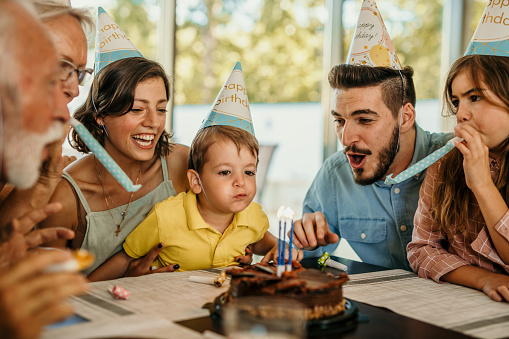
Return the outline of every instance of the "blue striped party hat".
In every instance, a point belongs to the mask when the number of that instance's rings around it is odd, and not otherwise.
[[[210,126],[217,125],[227,125],[237,127],[245,130],[254,135],[254,130],[249,105],[247,93],[241,65],[238,61],[233,68],[229,76],[220,91],[215,101],[212,106],[211,110],[203,121],[200,129]]]
[[[122,30],[106,12],[102,7],[98,7],[98,13],[96,33],[95,72],[96,74],[108,64],[121,59],[133,57],[144,57],[142,55]]]

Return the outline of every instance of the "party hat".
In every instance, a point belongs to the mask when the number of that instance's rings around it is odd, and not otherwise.
[[[144,57],[137,49],[127,36],[106,12],[102,7],[98,7],[98,12],[96,38],[95,74],[97,73],[108,64],[120,59],[135,57]]]
[[[237,62],[231,72],[228,78],[224,84],[213,104],[210,112],[201,125],[200,129],[214,125],[227,125],[237,127],[245,130],[254,135],[254,131],[251,116],[246,88],[241,65],[240,62]]]
[[[354,65],[364,65],[376,67],[390,67],[394,69],[401,70],[401,66],[390,38],[379,11],[374,0],[364,0],[360,12],[358,21],[348,55],[347,60],[347,64]]]
[[[464,55],[476,55],[474,54],[485,55],[509,56],[509,4],[505,1],[489,1],[489,2],[480,21],[469,45]]]

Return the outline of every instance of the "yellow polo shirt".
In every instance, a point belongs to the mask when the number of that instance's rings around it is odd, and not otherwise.
[[[187,193],[181,193],[156,204],[142,223],[134,229],[126,239],[123,245],[125,251],[131,258],[138,258],[145,255],[155,246],[161,242],[164,248],[152,265],[163,267],[177,262],[180,266],[179,271],[183,271],[222,267],[235,264],[234,258],[245,254],[245,249],[249,244],[257,242],[262,239],[269,226],[268,218],[258,203],[253,202],[243,211],[234,214],[233,220],[223,234],[208,225],[203,219],[198,211],[196,195],[191,190]]]

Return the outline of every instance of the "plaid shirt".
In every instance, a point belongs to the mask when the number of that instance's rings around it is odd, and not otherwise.
[[[470,198],[468,212],[467,236],[461,233],[450,238],[441,231],[433,231],[438,228],[436,223],[432,221],[430,213],[432,206],[432,194],[435,182],[438,181],[438,169],[447,156],[428,168],[424,181],[421,187],[418,207],[414,219],[414,228],[411,242],[407,245],[408,259],[411,267],[420,277],[432,279],[439,283],[442,275],[446,274],[464,265],[474,265],[496,273],[509,273],[509,266],[499,256],[492,242],[486,225],[483,218],[475,220],[471,217],[480,209],[472,192],[469,191]],[[495,226],[495,230],[501,234],[509,242],[509,212],[508,210]],[[490,170],[492,178],[496,178],[500,169],[495,159],[490,159]]]

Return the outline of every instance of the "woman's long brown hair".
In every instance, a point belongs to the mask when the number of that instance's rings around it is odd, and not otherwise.
[[[436,181],[432,197],[433,205],[431,216],[434,222],[439,225],[439,230],[450,236],[461,233],[466,234],[468,219],[483,220],[479,212],[475,213],[469,212],[468,205],[472,194],[467,186],[463,166],[463,155],[456,147],[442,163],[438,171],[438,180]],[[497,105],[509,113],[509,57],[478,55],[469,55],[458,59],[452,66],[446,81],[444,96],[447,111],[446,114],[457,114],[452,101],[452,81],[461,73],[466,72],[470,78],[475,88],[487,88],[502,101],[504,105]],[[507,139],[496,148],[501,150],[501,156],[498,160],[500,165],[500,172],[494,183],[505,201],[509,206],[509,189],[508,185],[509,171],[509,140]],[[485,96],[483,100],[489,100]]]

